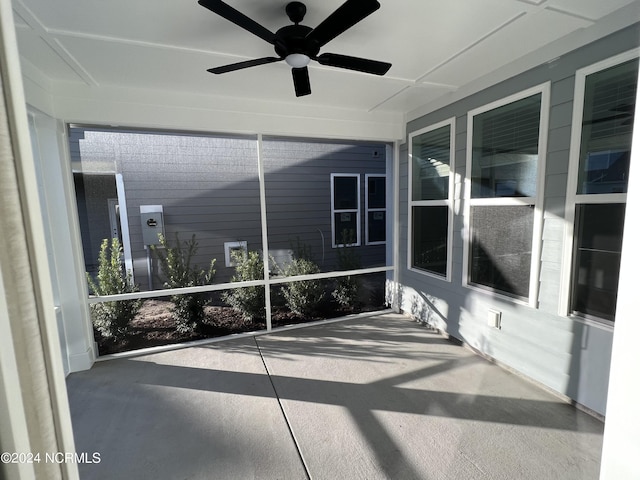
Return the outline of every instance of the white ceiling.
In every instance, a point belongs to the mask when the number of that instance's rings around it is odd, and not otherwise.
[[[357,56],[390,62],[394,65],[384,77],[321,66],[313,61],[310,67],[312,95],[295,98],[289,67],[282,62],[220,75],[209,74],[206,68],[272,55],[272,46],[197,4],[195,0],[13,0],[18,44],[25,73],[43,83],[51,94],[76,88],[129,88],[196,95],[224,97],[228,102],[271,102],[322,109],[333,108],[363,112],[386,112],[408,116],[422,106],[447,97],[513,64],[526,69],[523,59],[546,60],[533,54],[543,51],[549,61],[556,52],[562,53],[589,29],[602,36],[639,20],[640,2],[636,0],[383,0],[379,10],[325,46],[321,51]],[[273,31],[290,23],[284,12],[285,0],[226,0],[230,5]],[[307,14],[302,24],[314,27],[339,6],[343,0],[307,1]]]

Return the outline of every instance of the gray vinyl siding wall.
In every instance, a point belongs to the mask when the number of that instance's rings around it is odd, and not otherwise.
[[[448,282],[421,274],[407,269],[407,249],[402,247],[399,269],[403,309],[417,317],[427,320],[478,350],[600,414],[605,414],[613,328],[559,315],[561,272],[564,259],[564,221],[575,77],[576,70],[637,47],[640,39],[639,28],[635,25],[566,55],[408,123],[407,134],[450,118],[456,117],[455,171],[458,175],[455,194],[458,214],[454,218],[452,281]],[[464,180],[466,176],[467,112],[546,82],[551,83],[548,141],[546,159],[542,245],[540,268],[538,307],[533,308],[499,297],[462,286],[463,273]],[[400,150],[400,245],[408,245],[408,142]],[[487,326],[488,309],[502,311],[502,326],[500,330]]]
[[[225,267],[224,241],[247,240],[249,249],[257,250],[261,248],[261,228],[256,139],[250,138],[125,132],[112,130],[97,131],[88,129],[82,136],[72,128],[71,142],[72,162],[77,170],[81,158],[83,172],[111,164],[112,171],[122,175],[127,208],[126,213],[135,281],[143,289],[148,289],[148,276],[147,251],[143,243],[140,205],[162,205],[165,236],[173,246],[177,233],[181,242],[188,241],[195,234],[199,250],[192,263],[206,269],[211,259],[216,259],[216,282],[229,281],[234,269]],[[157,262],[152,254],[152,276],[154,288],[162,288]],[[99,229],[98,218],[90,219],[89,231]],[[82,229],[83,238],[87,236],[87,231]],[[79,148],[73,146],[74,140],[78,142]]]
[[[150,144],[141,149],[134,136],[126,136],[134,141],[130,144],[120,144],[120,157],[118,171],[122,173],[127,204],[127,213],[136,281],[146,286],[146,251],[143,244],[140,205],[162,205],[166,239],[174,246],[177,233],[181,242],[190,240],[194,234],[199,249],[192,263],[206,269],[211,259],[216,259],[216,283],[229,281],[234,269],[225,266],[224,242],[244,240],[250,250],[261,250],[261,226],[256,141],[251,138],[230,138],[183,136],[168,134],[149,135],[141,134],[139,140]],[[154,288],[162,287],[157,275],[158,265],[154,262]]]
[[[225,266],[224,242],[246,241],[249,250],[262,251],[262,231],[258,169],[257,137],[223,137],[165,133],[145,133],[87,130],[85,139],[79,130],[72,129],[72,158],[77,170],[81,156],[84,170],[91,166],[104,169],[106,164],[122,176],[127,206],[127,217],[135,280],[144,290],[148,285],[147,251],[143,243],[140,209],[142,205],[162,205],[166,238],[174,245],[176,232],[182,242],[188,240],[195,234],[199,249],[193,262],[204,269],[212,259],[216,259],[216,283],[229,282],[235,269]],[[335,269],[338,265],[335,251],[331,244],[331,174],[342,172],[360,174],[362,246],[358,250],[363,266],[386,265],[385,245],[364,246],[365,174],[372,173],[384,175],[386,166],[385,145],[338,142],[264,138],[262,153],[265,169],[269,247],[269,253],[288,252],[303,244],[309,248],[323,271]],[[152,260],[154,288],[162,288],[157,261]],[[90,219],[83,229],[83,237],[93,237],[85,233],[104,228]],[[96,248],[84,246],[95,254]]]
[[[355,174],[360,177],[360,226],[361,246],[356,248],[363,267],[384,266],[386,260],[385,245],[365,245],[365,222],[366,210],[365,187],[365,174],[386,175],[385,145],[344,142],[306,141],[266,137],[263,143],[269,246],[273,250],[295,249],[299,241],[310,249],[313,258],[323,271],[338,269],[337,248],[332,248],[331,207],[331,174],[338,173]]]

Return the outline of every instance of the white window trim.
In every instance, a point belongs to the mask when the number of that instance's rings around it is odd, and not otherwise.
[[[123,176],[121,173],[116,173],[115,178],[118,201],[121,214],[120,217],[120,227],[122,239],[125,266],[125,270],[128,271],[133,272],[133,262],[128,215],[125,213],[128,212],[127,206],[126,193]]]
[[[454,224],[454,203],[456,199],[455,190],[456,177],[455,168],[455,143],[456,117],[452,117],[448,119],[413,132],[409,135],[408,156],[408,211],[407,252],[407,266],[408,270],[430,277],[436,278],[448,282],[452,282],[452,268]],[[412,155],[413,138],[420,135],[442,128],[448,126],[450,127],[449,178],[448,198],[437,200],[425,200],[413,201],[412,196],[413,181],[412,174],[413,170]],[[413,207],[419,207],[422,206],[448,206],[447,254],[446,275],[444,276],[431,272],[413,267],[412,262],[413,227],[412,222],[412,215]]]
[[[533,308],[538,308],[539,283],[542,246],[542,235],[544,216],[544,191],[549,122],[550,100],[550,82],[546,82],[472,110],[467,113],[467,128],[466,171],[464,184],[465,196],[463,239],[463,266],[462,285],[467,288],[518,304],[527,305]],[[535,197],[515,197],[483,199],[471,199],[472,160],[473,134],[473,121],[475,116],[526,98],[541,93],[541,105],[538,148],[538,171]],[[471,207],[481,205],[534,205],[534,219],[529,287],[528,298],[520,298],[507,295],[489,287],[479,286],[469,282],[469,261],[471,234],[470,215]]]
[[[360,174],[348,173],[332,173],[331,176],[330,192],[331,196],[331,221],[332,243],[332,248],[344,247],[344,244],[338,244],[335,240],[336,227],[335,224],[335,213],[356,213],[356,242],[350,246],[361,246],[361,234],[360,229],[361,221],[360,178]],[[334,179],[338,177],[348,177],[357,179],[357,209],[335,209],[334,184]]]
[[[582,130],[582,121],[584,110],[584,100],[586,81],[587,76],[640,57],[640,51],[634,49],[609,58],[577,70],[575,74],[575,80],[569,163],[565,209],[564,251],[562,256],[560,298],[558,315],[589,321],[586,317],[571,315],[571,292],[574,246],[575,208],[579,204],[626,203],[626,193],[620,194],[577,194]],[[613,327],[613,322],[605,319],[597,319],[596,322]]]
[[[386,244],[386,240],[382,241],[369,241],[369,212],[385,212],[385,220],[386,218],[386,201],[385,203],[385,207],[379,208],[369,208],[369,178],[383,178],[385,186],[385,196],[386,194],[386,174],[365,174],[365,245],[381,245]]]

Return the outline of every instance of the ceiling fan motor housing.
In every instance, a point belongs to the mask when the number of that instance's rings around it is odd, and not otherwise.
[[[305,37],[314,29],[307,26],[297,24],[295,25],[290,25],[280,28],[275,34],[275,42],[274,44],[276,53],[281,57],[285,57],[290,54],[297,53],[304,54],[311,58],[316,57],[320,49],[318,43]]]

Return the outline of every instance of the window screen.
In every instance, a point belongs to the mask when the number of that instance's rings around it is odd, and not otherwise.
[[[525,298],[529,297],[529,290],[534,213],[533,205],[524,205],[520,206],[476,206],[471,208],[472,239],[471,244],[471,257],[469,267],[469,273],[470,283],[489,287],[513,296]]]
[[[413,207],[412,216],[413,235],[412,267],[445,276],[447,272],[447,251],[449,211],[448,206],[420,206]]]
[[[620,263],[625,208],[625,204],[585,204],[577,206],[576,213],[577,231],[574,273],[573,312],[586,314],[614,321]]]

